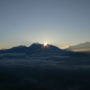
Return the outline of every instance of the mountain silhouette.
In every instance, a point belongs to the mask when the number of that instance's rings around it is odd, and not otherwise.
[[[52,54],[57,55],[61,55],[67,52],[67,51],[59,49],[58,47],[51,45],[48,44],[45,48],[43,44],[35,43],[33,44],[29,47],[28,48],[27,52],[25,52],[29,55],[38,55],[36,56],[41,55],[54,55]]]
[[[52,56],[50,57],[55,56],[84,56],[80,53],[78,53],[66,50],[63,50],[53,45],[49,45],[49,44],[46,46],[45,46],[42,44],[36,43],[34,43],[28,47],[24,46],[20,46],[11,48],[9,49],[4,50],[0,50],[0,58],[18,58],[33,57],[38,57],[36,56],[41,57],[45,57]]]
[[[6,56],[10,55],[8,56],[15,55],[13,56],[17,55],[21,55],[34,56],[47,56],[60,55],[64,55],[70,53],[70,51],[64,50],[61,49],[53,45],[49,45],[49,44],[46,46],[45,46],[42,44],[36,43],[34,43],[28,47],[24,46],[13,47],[13,48],[8,49],[4,50],[0,50],[0,55],[5,55],[3,56],[7,55]]]

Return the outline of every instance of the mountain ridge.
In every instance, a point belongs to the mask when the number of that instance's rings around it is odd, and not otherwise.
[[[31,56],[56,56],[54,55],[58,56],[59,54],[59,56],[64,55],[69,53],[69,51],[63,50],[53,45],[46,44],[48,45],[46,46],[45,46],[42,44],[36,43],[34,43],[28,47],[24,46],[21,46],[15,47],[8,49],[4,50],[0,50],[0,55],[3,55],[3,57],[6,56],[11,56],[15,55],[13,56],[17,55],[21,55],[22,57],[22,55]]]
[[[81,56],[85,55],[85,54],[74,52],[68,50],[64,50],[57,47],[56,46],[47,44],[47,46],[45,46],[42,44],[36,43],[34,43],[28,47],[24,46],[13,47],[13,48],[8,49],[4,50],[0,50],[0,58],[19,58],[34,57],[49,57],[47,56],[51,57],[56,56],[54,57],[58,57],[73,56]]]

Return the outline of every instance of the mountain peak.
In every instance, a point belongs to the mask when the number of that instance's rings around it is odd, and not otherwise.
[[[40,49],[45,49],[43,50],[48,49],[55,49],[59,50],[61,49],[53,45],[48,44],[46,45],[38,43],[34,43],[28,48],[32,48],[37,49],[37,48]]]
[[[34,43],[29,47],[28,48],[27,54],[30,55],[36,55],[36,56],[40,55],[44,56],[42,55],[55,55],[53,54],[61,55],[67,51],[63,50],[62,50],[57,47],[53,45],[47,44],[45,47],[44,44]]]

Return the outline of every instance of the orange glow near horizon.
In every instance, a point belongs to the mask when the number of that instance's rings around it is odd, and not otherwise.
[[[44,47],[48,46],[48,43],[46,42],[42,45],[44,45]]]
[[[44,47],[48,47],[48,43],[46,41],[43,45]]]
[[[64,45],[59,47],[62,49],[65,49],[70,47],[68,45]]]

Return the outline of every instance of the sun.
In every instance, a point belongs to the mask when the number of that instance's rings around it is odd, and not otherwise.
[[[46,41],[43,45],[44,45],[45,48],[46,46],[47,48],[48,44]]]

